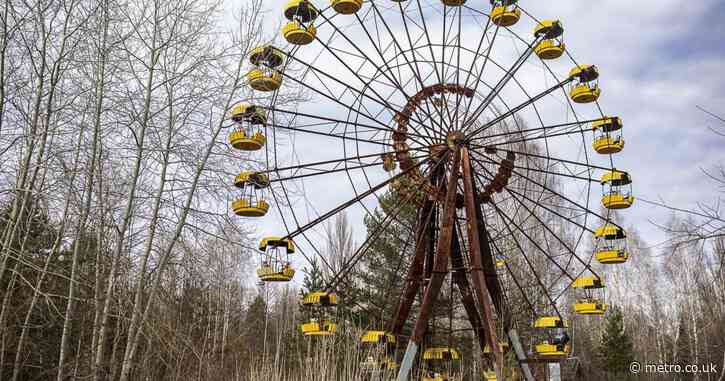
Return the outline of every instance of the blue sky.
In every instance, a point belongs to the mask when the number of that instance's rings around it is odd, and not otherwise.
[[[725,3],[715,0],[686,3],[672,0],[645,0],[634,3],[620,0],[585,2],[578,0],[558,0],[554,1],[520,1],[521,6],[538,18],[559,18],[564,24],[566,45],[579,62],[596,64],[600,68],[603,94],[599,101],[606,113],[619,116],[624,120],[626,145],[625,150],[615,158],[617,167],[629,171],[633,178],[635,196],[644,199],[661,200],[681,208],[695,208],[698,201],[713,202],[718,196],[715,184],[702,172],[725,162],[725,139],[710,132],[708,128],[718,126],[717,122],[697,109],[698,105],[721,115],[725,114],[725,78],[723,74],[725,51]],[[295,207],[301,219],[310,219],[350,197],[352,189],[348,180],[338,177],[297,184],[307,192],[306,200],[300,199]],[[670,212],[641,202],[636,202],[635,206],[623,213],[626,225],[635,225],[649,245],[664,240],[664,235],[649,221],[666,222]],[[303,162],[325,157],[325,148],[299,137],[294,150]],[[282,21],[281,10],[286,1],[274,0],[268,2],[268,33],[273,34]],[[270,216],[259,223],[260,234],[283,229],[279,216]],[[361,222],[363,209],[349,211],[359,241],[365,236]],[[482,0],[469,0],[466,5],[488,11],[490,2]],[[529,30],[532,25],[521,25],[521,31]],[[480,30],[471,25],[471,33]],[[329,33],[321,27],[319,34]],[[531,79],[522,73],[523,81]],[[316,1],[321,8],[324,2]]]

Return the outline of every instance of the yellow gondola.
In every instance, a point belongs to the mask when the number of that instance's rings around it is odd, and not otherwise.
[[[612,224],[608,224],[595,230],[595,235],[597,246],[596,253],[596,257],[599,262],[603,264],[615,264],[627,262],[629,255],[626,249],[626,232],[621,228]]]
[[[246,171],[242,171],[235,179],[235,186],[242,190],[242,195],[232,203],[232,209],[236,215],[244,217],[260,217],[265,215],[269,209],[269,204],[263,199],[262,190],[270,185],[267,175]]]
[[[602,279],[598,277],[592,276],[580,276],[573,282],[572,287],[576,289],[600,289],[605,287]]]
[[[617,170],[613,170],[604,174],[600,181],[603,187],[603,192],[602,203],[605,208],[612,209],[625,209],[630,207],[634,203],[634,198],[631,194],[631,188],[632,180],[627,172]]]
[[[294,244],[291,239],[278,237],[268,237],[261,240],[259,246],[261,261],[260,267],[257,271],[258,277],[265,282],[287,282],[292,280],[295,274],[295,270],[291,266],[289,259],[289,255],[295,252]]]
[[[394,354],[396,341],[396,337],[391,332],[371,330],[365,332],[360,339],[363,349],[363,353],[366,357],[360,364],[362,370],[376,375],[376,377],[383,373],[397,369],[397,364],[394,359]]]
[[[563,320],[558,316],[544,316],[539,318],[534,322],[533,327],[536,328],[548,329],[553,328],[568,328],[568,323],[564,320]]]
[[[545,339],[539,343],[535,345],[534,349],[537,354],[544,357],[565,356],[570,353],[569,338],[563,329],[568,328],[568,324],[558,316],[544,316],[539,318],[533,323],[533,327],[539,330],[543,334]]]
[[[290,21],[282,28],[282,34],[289,43],[297,45],[305,45],[314,41],[316,34],[316,29],[313,23],[319,13],[316,7],[310,2],[306,0],[290,0],[284,8],[284,15]]]
[[[350,15],[356,13],[362,8],[363,0],[331,0],[331,6],[337,13],[345,15]]]
[[[270,45],[264,45],[253,49],[250,53],[250,61],[255,67],[247,73],[247,79],[250,86],[257,91],[275,91],[281,86],[282,78],[281,72],[276,69],[284,63],[285,55],[282,51]]]
[[[587,315],[601,315],[605,312],[609,305],[601,302],[601,300],[593,298],[586,298],[588,299],[583,299],[574,304],[574,312],[578,314]]]
[[[521,16],[521,11],[516,4],[519,0],[493,0],[491,1],[493,8],[490,17],[493,24],[503,27],[512,26],[518,22]]]
[[[231,118],[235,123],[235,128],[229,135],[229,143],[233,148],[246,151],[253,151],[261,149],[266,143],[266,138],[263,132],[262,127],[267,123],[267,115],[265,110],[260,107],[246,103],[241,103],[234,107],[231,114]]]
[[[570,98],[576,103],[582,103],[580,104],[595,102],[601,94],[601,89],[599,88],[598,81],[599,73],[597,67],[593,65],[578,65],[569,72],[569,77],[574,79],[574,80],[570,89]]]
[[[459,351],[453,348],[441,347],[427,349],[423,354],[423,375],[420,381],[449,381],[457,378],[454,373],[458,370],[461,356]]]
[[[323,320],[319,321],[316,319],[311,319],[310,321],[301,325],[300,329],[304,336],[329,336],[335,334],[337,331],[337,324],[329,320]]]
[[[534,36],[538,38],[542,36],[545,38],[534,48],[534,52],[541,60],[549,60],[556,59],[562,56],[565,51],[566,46],[563,40],[563,27],[560,21],[556,20],[543,20],[534,28]]]
[[[622,129],[623,125],[621,119],[618,117],[606,117],[592,122],[592,128],[596,135],[593,143],[593,147],[596,152],[602,154],[615,154],[620,152],[624,149],[625,142],[621,134],[615,136],[613,133]]]
[[[338,296],[334,293],[329,293],[322,291],[318,291],[316,292],[311,292],[304,296],[302,304],[305,306],[314,306],[323,307],[336,306],[338,303]]]
[[[331,318],[334,314],[329,313],[329,309],[334,308],[338,303],[338,298],[336,294],[323,291],[309,291],[302,299],[303,313],[305,317],[305,323],[301,324],[299,328],[303,335],[308,336],[329,336],[337,333],[337,325]],[[285,248],[289,250],[289,245]]]

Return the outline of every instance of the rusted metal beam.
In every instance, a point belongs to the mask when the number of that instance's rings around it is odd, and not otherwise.
[[[461,155],[460,149],[456,147],[454,152],[450,175],[447,184],[447,188],[441,221],[441,226],[438,238],[433,269],[429,284],[425,291],[416,323],[397,376],[397,381],[406,381],[408,377],[419,346],[423,339],[433,306],[436,301],[445,277],[448,272],[448,265],[452,244],[455,221],[456,207],[455,203]]]
[[[494,359],[494,368],[498,379],[503,380],[502,376],[503,362],[503,354],[500,350],[497,335],[492,305],[486,279],[482,265],[481,255],[482,247],[481,237],[479,234],[479,220],[480,210],[477,214],[478,204],[475,198],[475,193],[471,169],[471,162],[467,148],[463,148],[461,154],[464,191],[464,202],[467,218],[467,225],[472,282],[477,300],[482,313],[482,320],[488,332],[486,336]]]
[[[478,310],[475,305],[475,301],[466,273],[465,265],[461,251],[460,243],[457,231],[454,231],[451,255],[452,278],[461,295],[461,299],[471,325],[481,348],[485,348],[485,331],[481,323]]]
[[[419,288],[423,269],[424,261],[429,243],[432,239],[430,225],[434,205],[434,201],[430,200],[426,200],[419,214],[418,220],[419,224],[416,230],[416,245],[413,259],[407,273],[405,288],[401,296],[400,301],[390,328],[390,331],[397,336],[401,334],[406,320],[407,320],[416,294]]]

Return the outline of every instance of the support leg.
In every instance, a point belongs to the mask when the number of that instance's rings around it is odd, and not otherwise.
[[[464,147],[462,150],[462,161],[464,192],[464,200],[468,224],[467,227],[470,250],[471,275],[474,288],[475,295],[482,313],[482,319],[488,332],[486,336],[494,358],[494,367],[496,374],[498,380],[503,380],[502,374],[503,364],[503,355],[499,348],[495,322],[493,314],[493,309],[491,305],[491,300],[482,265],[482,259],[481,250],[488,250],[490,254],[490,247],[482,248],[479,233],[478,214],[475,210],[479,207],[475,199],[475,193],[471,170],[471,165],[468,150]]]
[[[403,327],[409,315],[416,293],[419,289],[425,256],[431,239],[429,226],[433,201],[426,201],[423,207],[419,218],[420,224],[417,228],[416,235],[416,246],[414,256],[407,275],[405,288],[403,292],[390,329],[391,333],[397,336],[401,334]]]
[[[447,189],[441,222],[441,226],[430,283],[425,292],[418,317],[397,377],[397,381],[407,381],[416,354],[424,335],[432,308],[436,301],[445,277],[448,271],[448,264],[452,242],[455,214],[456,210],[455,203],[459,173],[458,169],[460,164],[460,150],[456,149],[454,153],[451,174],[447,184]]]
[[[467,315],[475,334],[481,348],[485,348],[485,331],[481,323],[478,310],[475,305],[475,301],[466,273],[465,264],[462,256],[460,244],[458,237],[458,233],[454,231],[453,242],[453,247],[451,253],[452,276],[453,280],[461,295],[461,299]]]

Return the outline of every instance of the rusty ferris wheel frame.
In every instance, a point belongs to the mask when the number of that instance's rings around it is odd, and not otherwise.
[[[435,8],[437,1],[411,0],[406,2],[372,1],[344,20],[329,7],[319,10],[318,31],[329,30],[329,36],[315,35],[318,54],[303,55],[308,46],[287,46],[281,79],[311,95],[323,112],[279,105],[276,91],[265,108],[271,116],[264,128],[274,143],[266,146],[266,173],[273,188],[272,195],[278,205],[293,205],[290,186],[293,182],[345,174],[355,195],[307,222],[293,212],[279,212],[288,234],[284,237],[304,243],[298,248],[304,258],[319,257],[332,274],[326,281],[326,290],[335,291],[349,276],[375,240],[395,221],[408,204],[418,207],[416,221],[400,241],[414,250],[411,262],[400,275],[405,286],[393,316],[388,317],[387,330],[401,337],[418,294],[422,296],[401,371],[402,376],[425,337],[430,317],[446,277],[450,275],[481,349],[488,345],[499,376],[503,361],[496,329],[497,320],[509,333],[510,317],[506,294],[517,289],[535,315],[538,308],[528,298],[522,282],[510,271],[512,291],[504,289],[496,268],[496,257],[520,256],[555,314],[561,317],[557,301],[583,271],[596,275],[590,260],[577,251],[586,233],[594,233],[594,223],[611,223],[610,214],[597,213],[590,204],[591,184],[600,182],[592,174],[613,169],[613,161],[600,166],[591,161],[586,149],[591,123],[606,117],[597,104],[598,117],[580,118],[565,89],[577,80],[576,76],[559,77],[554,69],[541,60],[546,73],[556,83],[533,93],[516,75],[530,60],[535,50],[548,36],[542,33],[527,39],[512,29],[491,23],[490,15],[471,5]],[[374,213],[362,202],[377,195],[388,187],[396,188],[403,198],[338,270],[326,262],[309,231],[350,207],[360,205],[369,216]],[[334,159],[286,163],[277,141],[285,134],[339,141],[344,155]],[[569,120],[546,123],[536,103],[563,94]],[[567,284],[556,296],[532,263],[532,255],[542,255],[561,272],[555,279]],[[510,65],[502,64],[491,55],[496,41],[506,34],[524,47]],[[554,255],[520,223],[522,214],[539,225],[565,252]],[[574,244],[561,239],[536,211],[580,230]],[[584,154],[571,158],[558,156],[552,150],[552,140],[576,138]],[[586,183],[578,198],[558,190],[548,178]],[[470,17],[482,32],[473,45],[463,43],[464,17]],[[388,166],[392,160],[400,167],[386,179],[378,182],[369,172]],[[513,83],[524,96],[524,101],[509,105],[503,92]],[[428,16],[442,16],[440,41],[436,41]],[[529,111],[541,125],[530,128],[520,122],[520,115]],[[491,84],[483,78],[487,68],[495,67],[501,75]],[[506,238],[515,244],[510,253],[499,243]],[[295,147],[295,156],[303,156],[308,147]],[[364,178],[367,189],[359,189],[359,180]],[[402,23],[403,28],[395,31],[393,22]],[[533,247],[534,253],[527,253],[523,246]],[[562,210],[551,199],[566,205]],[[542,22],[519,8],[537,23]],[[574,271],[574,262],[583,269]],[[567,51],[567,58],[578,64]]]

